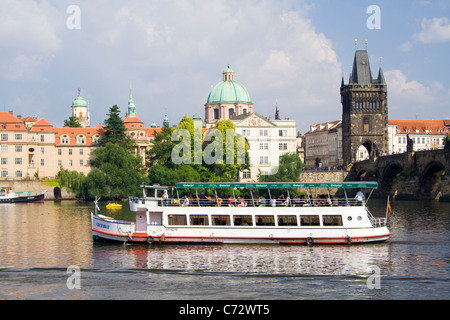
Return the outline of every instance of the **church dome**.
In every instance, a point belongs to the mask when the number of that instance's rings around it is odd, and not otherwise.
[[[228,66],[223,72],[223,81],[217,84],[211,91],[207,100],[207,104],[214,103],[247,103],[252,104],[250,96],[248,92],[244,86],[238,82],[234,80],[234,71]]]
[[[76,99],[75,98],[72,104],[73,107],[86,107],[87,105],[86,101],[79,95],[78,96]]]

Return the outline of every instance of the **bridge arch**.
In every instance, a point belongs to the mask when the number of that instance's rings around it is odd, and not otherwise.
[[[442,182],[441,178],[445,173],[445,165],[440,162],[436,161],[432,161],[426,165],[420,177],[419,184],[420,192],[424,197],[428,198],[437,199],[441,196]]]
[[[369,158],[373,158],[374,156],[378,156],[380,152],[378,146],[370,140],[366,140],[366,141],[360,144],[356,150],[356,155],[355,153],[354,158],[358,161],[365,160]],[[368,153],[364,156],[361,151],[364,150],[364,147],[367,152]]]
[[[381,187],[386,190],[392,190],[394,186],[395,178],[403,171],[403,167],[400,163],[396,162],[393,162],[388,165],[385,168],[382,175],[381,180]]]

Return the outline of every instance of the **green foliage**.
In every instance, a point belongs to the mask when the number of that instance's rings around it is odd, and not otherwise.
[[[147,153],[147,161],[146,165],[149,171],[149,178],[152,183],[158,183],[162,185],[172,185],[176,182],[186,181],[195,182],[206,182],[235,181],[239,179],[239,171],[249,168],[248,145],[247,141],[244,142],[245,150],[239,150],[245,155],[244,164],[237,164],[238,148],[238,139],[245,139],[242,137],[234,137],[234,144],[227,145],[226,136],[226,130],[236,131],[231,121],[227,120],[218,122],[215,127],[220,133],[223,138],[223,143],[221,146],[212,136],[211,141],[205,142],[205,137],[202,128],[194,125],[194,120],[186,115],[185,115],[176,127],[170,128],[166,126],[155,136],[154,145]],[[180,133],[179,129],[184,129],[190,134],[190,141],[184,141],[181,135],[178,141],[172,141],[172,135]],[[209,155],[216,156],[217,149],[223,149],[222,158],[218,159],[212,163],[205,163],[205,154]],[[181,164],[177,164],[172,161],[172,152],[179,155],[183,160]],[[231,152],[235,152],[232,158],[231,164],[227,164],[227,153],[231,156]],[[218,148],[213,148],[214,144]]]
[[[143,181],[145,176],[145,171],[143,166],[141,157],[131,154],[123,145],[116,143],[108,143],[105,147],[100,147],[95,150],[95,156],[90,165],[95,169],[90,172],[88,176],[90,193],[89,197],[101,194],[109,198],[122,198],[141,194],[139,187]]]
[[[101,141],[102,144],[105,145],[108,143],[120,143],[126,148],[131,150],[134,146],[134,142],[126,133],[126,129],[123,121],[120,115],[119,106],[115,105],[110,108],[110,113],[106,115],[109,117],[105,121],[104,125],[105,133],[105,137]]]
[[[298,182],[303,167],[305,166],[299,158],[297,154],[293,153],[287,153],[280,156],[278,171],[272,175],[259,175],[259,182]]]
[[[64,127],[76,128],[80,128],[81,126],[81,125],[77,117],[73,116],[70,116],[68,120],[64,120]]]

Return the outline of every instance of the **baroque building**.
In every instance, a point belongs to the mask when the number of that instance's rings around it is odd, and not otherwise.
[[[378,77],[373,79],[367,50],[356,50],[353,65],[348,84],[344,84],[343,77],[340,90],[342,107],[342,151],[344,164],[349,164],[357,160],[358,150],[361,146],[365,146],[370,157],[389,152],[388,124],[387,87],[381,66],[379,70]]]
[[[242,172],[240,177],[242,181],[257,181],[260,174],[265,175],[275,174],[278,170],[279,158],[283,153],[297,153],[299,142],[297,135],[296,124],[296,120],[285,119],[281,119],[277,104],[274,119],[268,118],[254,112],[253,104],[249,94],[246,88],[235,80],[235,72],[228,66],[223,72],[222,81],[212,88],[205,105],[205,124],[207,128],[212,128],[220,120],[230,120],[235,127],[236,133],[246,138],[249,145],[250,169]]]

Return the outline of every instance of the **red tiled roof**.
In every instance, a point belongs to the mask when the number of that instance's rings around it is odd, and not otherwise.
[[[15,117],[11,114],[7,112],[0,112],[0,124],[1,128],[6,130],[13,131],[26,131],[25,123]]]
[[[450,124],[450,120],[401,120],[388,120],[388,125],[396,125],[397,132],[401,134],[408,134],[408,130],[410,134],[430,134],[437,135],[441,134],[445,135],[448,132],[450,132],[450,129],[445,124]]]

